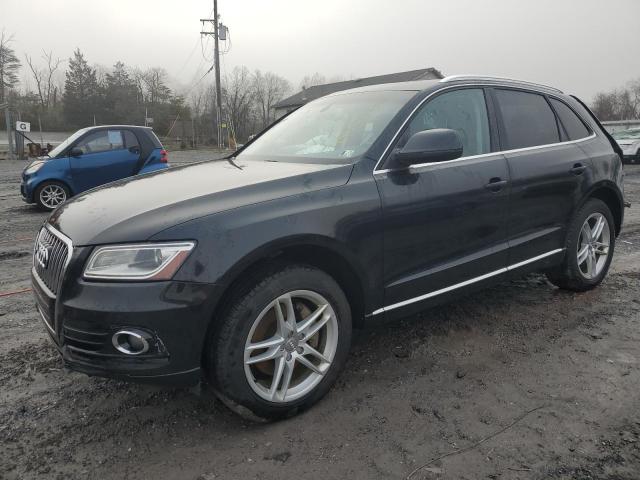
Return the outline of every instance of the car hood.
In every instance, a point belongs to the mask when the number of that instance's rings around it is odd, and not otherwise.
[[[78,246],[125,242],[143,241],[163,230],[189,220],[239,207],[287,196],[343,185],[348,181],[353,165],[329,165],[259,161],[245,161],[237,163],[223,160],[188,165],[121,180],[93,190],[72,199],[55,210],[48,220],[53,226],[66,235]]]
[[[626,139],[624,140],[618,140],[617,142],[621,147],[633,145],[633,144],[638,143],[640,142],[640,139]]]

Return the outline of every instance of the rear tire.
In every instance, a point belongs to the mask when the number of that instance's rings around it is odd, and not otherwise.
[[[226,405],[245,417],[271,420],[287,417],[307,409],[322,398],[335,382],[344,365],[350,348],[352,324],[350,307],[343,291],[333,278],[317,268],[301,265],[293,265],[263,273],[235,289],[235,295],[216,321],[220,322],[208,341],[206,370],[216,392]]]
[[[70,192],[67,186],[61,182],[51,181],[46,181],[37,187],[34,197],[39,208],[50,212],[70,198]]]
[[[575,215],[570,224],[565,245],[565,257],[561,266],[554,270],[547,272],[547,277],[552,283],[561,288],[574,291],[587,291],[599,285],[607,274],[613,256],[615,244],[615,225],[613,217],[609,208],[602,200],[592,198],[587,201]]]

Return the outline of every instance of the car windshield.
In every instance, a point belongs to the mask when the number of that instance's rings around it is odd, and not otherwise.
[[[89,129],[85,128],[77,131],[48,153],[49,157],[54,158],[61,153],[72,143]]]
[[[263,160],[272,161],[316,163],[351,163],[369,148],[396,114],[416,92],[412,91],[378,91],[374,92],[346,93],[322,98],[307,104],[291,114],[267,131],[240,153],[239,158],[244,159],[258,158]]]
[[[640,129],[632,129],[628,130],[620,131],[612,133],[613,138],[617,140],[623,140],[640,139]]]

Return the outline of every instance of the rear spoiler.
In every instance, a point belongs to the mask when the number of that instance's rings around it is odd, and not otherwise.
[[[579,98],[574,95],[570,96],[575,100],[589,113],[592,118],[602,131],[606,137],[609,141],[614,150],[620,157],[622,160],[623,154],[622,150],[619,145],[607,130],[603,126],[595,115],[584,102],[582,102]]]

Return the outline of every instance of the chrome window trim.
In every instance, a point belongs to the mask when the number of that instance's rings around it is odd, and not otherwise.
[[[554,147],[562,146],[582,142],[596,138],[595,132],[588,136],[581,139],[537,146],[501,151],[492,152],[484,154],[462,157],[456,159],[439,162],[430,162],[412,165],[409,167],[409,171],[427,166],[448,164],[465,160],[471,160],[488,157],[491,157],[499,155],[504,155]],[[400,170],[401,169],[382,169],[380,170],[374,171],[374,175]]]
[[[520,87],[513,85],[489,84],[478,83],[474,84],[464,84],[454,85],[440,89],[428,95],[423,99],[419,103],[410,113],[396,132],[376,163],[373,170],[373,175],[397,171],[403,169],[377,169],[388,153],[391,147],[397,140],[400,134],[413,116],[426,102],[434,96],[442,92],[462,87],[495,88],[514,88],[542,95],[548,95],[566,104],[563,99],[556,95],[542,92],[528,88],[525,84]],[[509,154],[578,143],[596,138],[596,133],[590,128],[592,134],[580,139],[522,148],[489,152],[484,154],[462,157],[456,159],[443,162],[431,162],[420,164],[412,165],[410,169],[418,168],[429,165],[444,164],[470,159],[475,159],[503,154]],[[585,121],[579,114],[572,109],[585,124],[590,127],[589,123]]]
[[[415,297],[382,307],[366,316],[373,316],[382,313],[430,298],[467,286],[497,275],[508,272],[537,261],[564,251],[564,248],[559,248],[542,254],[537,256],[508,266],[464,281],[456,284]]]

